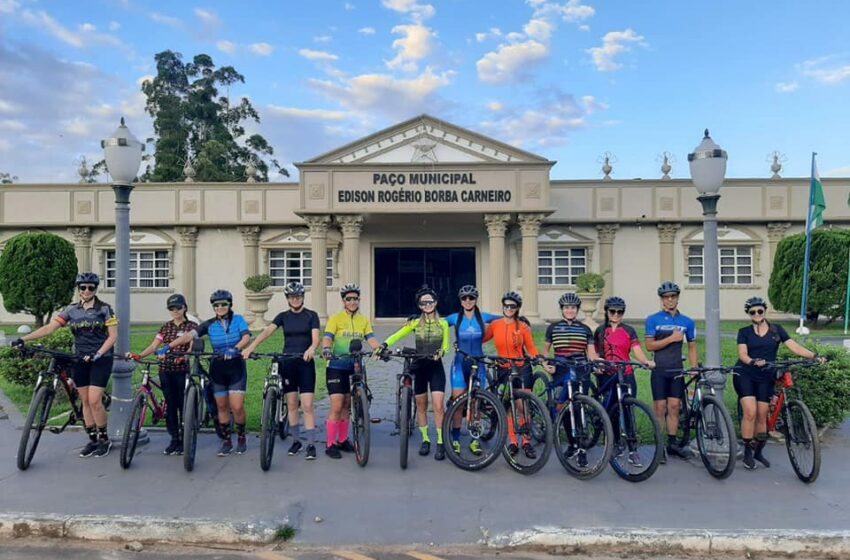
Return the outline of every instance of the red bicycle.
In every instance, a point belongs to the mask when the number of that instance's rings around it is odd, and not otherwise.
[[[133,460],[141,431],[144,425],[148,409],[151,411],[151,420],[154,425],[166,417],[167,405],[163,397],[157,398],[154,388],[162,395],[162,386],[151,378],[151,367],[155,365],[159,367],[159,363],[155,361],[139,361],[142,366],[142,381],[133,400],[133,407],[123,430],[120,458],[120,464],[125,469],[129,468]]]

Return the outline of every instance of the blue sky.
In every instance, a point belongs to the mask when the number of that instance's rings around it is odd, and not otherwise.
[[[207,52],[218,65],[233,65],[247,80],[229,94],[250,97],[263,122],[250,128],[263,134],[277,150],[275,156],[294,172],[292,165],[417,114],[427,113],[558,161],[551,177],[567,179],[599,178],[603,153],[615,155],[613,178],[659,178],[660,154],[673,154],[673,177],[687,177],[686,154],[699,143],[704,127],[729,154],[728,177],[769,177],[769,153],[781,151],[785,176],[808,176],[811,151],[817,151],[821,175],[850,176],[850,43],[847,39],[850,3],[842,0],[815,2],[701,2],[545,0],[370,0],[287,2],[164,2],[132,0],[52,1],[0,0],[0,171],[19,176],[21,182],[74,181],[78,159],[100,160],[99,140],[111,134],[122,114],[140,139],[153,134],[138,84],[155,73],[153,54],[170,48],[187,58]]]

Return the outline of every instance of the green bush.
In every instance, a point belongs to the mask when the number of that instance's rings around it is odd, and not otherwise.
[[[804,401],[812,413],[819,427],[840,425],[850,414],[850,354],[842,347],[817,343],[807,339],[804,344],[808,349],[828,358],[829,362],[821,366],[813,368],[805,367],[792,368],[792,372],[795,384],[800,389]],[[780,357],[791,359],[796,357],[784,349]]]
[[[576,280],[576,285],[579,291],[591,293],[600,293],[603,289],[605,285],[605,281],[603,276],[599,274],[590,272],[586,272],[578,276]]]
[[[45,370],[49,364],[49,358],[40,356],[34,358],[24,357],[20,351],[5,346],[0,351],[0,375],[10,382],[25,386],[33,386],[40,372]],[[61,351],[72,352],[74,339],[69,329],[63,328],[50,335],[29,344],[42,345],[49,348]]]
[[[267,274],[262,274],[249,277],[243,283],[246,289],[252,292],[258,293],[263,291],[267,288],[272,285],[272,278]]]

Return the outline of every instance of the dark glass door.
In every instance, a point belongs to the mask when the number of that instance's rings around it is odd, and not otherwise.
[[[457,248],[376,248],[374,257],[375,269],[375,317],[406,317],[419,314],[413,296],[422,285],[426,284],[437,292],[439,297],[438,311],[442,316],[457,310],[457,290],[465,284],[475,284],[475,249],[471,247]]]

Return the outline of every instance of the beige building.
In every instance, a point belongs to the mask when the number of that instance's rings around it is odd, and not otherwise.
[[[139,183],[132,194],[131,275],[133,322],[159,322],[168,318],[163,305],[168,294],[182,292],[202,318],[210,315],[206,297],[219,287],[235,293],[237,311],[245,310],[244,278],[257,273],[269,273],[276,283],[267,319],[286,305],[281,286],[293,279],[308,284],[307,304],[324,316],[340,309],[339,286],[356,281],[363,288],[363,310],[378,321],[396,321],[415,312],[412,294],[425,282],[442,294],[444,311],[455,310],[457,287],[472,282],[481,288],[484,307],[496,311],[501,294],[509,289],[523,293],[525,315],[536,322],[557,317],[559,294],[574,289],[575,278],[584,271],[601,272],[607,279],[606,293],[626,298],[629,317],[643,317],[659,307],[654,289],[661,280],[671,279],[683,286],[682,309],[696,318],[703,317],[702,212],[691,181],[663,178],[647,180],[551,180],[549,174],[554,162],[429,116],[422,115],[302,163],[299,183]],[[781,178],[777,175],[767,179],[727,179],[719,202],[722,318],[741,318],[744,299],[756,293],[765,297],[776,244],[786,235],[803,231],[810,178]],[[21,231],[50,231],[74,241],[81,270],[93,270],[105,277],[101,296],[108,301],[114,288],[114,194],[107,184],[15,184],[0,187],[0,245]],[[831,227],[850,224],[850,178],[823,180],[827,200],[826,223]],[[1,322],[26,322],[2,310]]]

